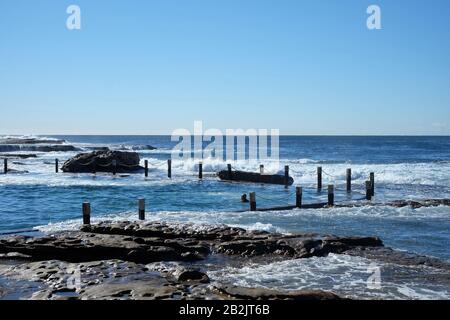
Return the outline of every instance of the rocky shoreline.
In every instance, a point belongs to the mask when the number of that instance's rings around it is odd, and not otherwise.
[[[106,222],[95,225],[84,226],[78,231],[66,231],[40,237],[12,236],[0,239],[0,277],[35,283],[37,287],[27,296],[21,297],[28,299],[255,299],[324,300],[345,298],[330,292],[318,290],[302,290],[283,292],[261,288],[246,288],[210,279],[207,272],[228,265],[242,266],[250,262],[263,263],[292,259],[307,259],[313,257],[324,257],[331,253],[355,255],[406,265],[429,265],[450,271],[448,263],[425,257],[413,256],[384,247],[382,241],[376,237],[339,237],[330,235],[308,234],[289,235],[247,230],[225,226],[198,226],[182,224],[168,224],[156,222]],[[8,296],[8,287],[1,289],[3,296]]]
[[[36,152],[62,152],[79,151],[79,149],[71,145],[67,144],[65,140],[52,139],[24,138],[4,138],[0,140],[0,152],[15,152],[19,151]]]
[[[32,154],[16,153],[19,152],[37,152],[41,153],[58,152],[74,152],[90,150],[96,151],[100,151],[105,153],[109,151],[118,153],[114,157],[126,157],[124,164],[127,164],[130,160],[134,166],[135,164],[135,159],[133,159],[134,155],[130,155],[128,154],[137,150],[144,151],[156,150],[156,147],[149,145],[135,145],[131,146],[119,145],[115,146],[113,150],[106,146],[97,146],[87,145],[80,147],[69,144],[66,140],[58,139],[44,139],[33,137],[28,138],[24,137],[10,137],[6,138],[0,138],[0,153],[3,158],[19,158],[23,159],[30,158],[36,158],[37,154]],[[101,154],[97,154],[96,156],[101,156]],[[120,152],[124,155],[119,155]]]

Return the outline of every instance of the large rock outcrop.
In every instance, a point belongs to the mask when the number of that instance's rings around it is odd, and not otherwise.
[[[342,237],[309,233],[290,235],[249,230],[221,225],[203,226],[157,222],[106,222],[82,227],[80,231],[66,231],[39,237],[12,236],[0,239],[0,261],[6,259],[8,263],[0,265],[0,276],[6,277],[10,282],[17,281],[17,285],[5,287],[6,295],[28,299],[189,299],[312,300],[335,300],[341,298],[334,293],[321,290],[272,290],[259,287],[249,288],[239,286],[214,272],[224,267],[239,268],[247,265],[262,264],[278,261],[326,256],[330,253],[358,256],[375,261],[383,261],[396,268],[402,278],[406,277],[401,265],[413,268],[410,275],[436,283],[448,283],[450,266],[447,262],[427,257],[421,257],[384,247],[382,241],[376,237]],[[24,280],[33,282],[27,282],[27,290],[22,290],[20,284]]]
[[[114,151],[108,150],[100,150],[88,153],[82,153],[77,155],[71,159],[67,160],[63,165],[61,169],[65,172],[79,173],[92,172],[111,172],[115,171],[120,173],[133,172],[143,169],[140,165],[140,160],[139,155],[135,152]],[[114,160],[116,165],[114,167]]]
[[[344,238],[306,234],[291,236],[224,226],[206,226],[200,229],[192,225],[176,224],[169,224],[158,222],[105,222],[95,225],[86,225],[79,231],[67,231],[35,238],[22,236],[8,237],[0,240],[0,259],[20,261],[18,265],[0,265],[0,275],[21,280],[30,280],[45,284],[44,290],[37,287],[31,299],[58,299],[70,297],[76,299],[222,299],[307,300],[340,299],[335,294],[322,291],[309,291],[279,292],[275,290],[244,288],[218,282],[211,283],[207,271],[200,266],[208,266],[208,261],[224,261],[230,259],[245,263],[249,257],[266,261],[273,259],[289,259],[325,255],[329,252],[342,252],[362,246],[382,246],[382,242],[377,238]]]
[[[72,262],[79,262],[99,260],[117,259],[139,263],[147,263],[159,261],[194,261],[203,260],[212,253],[222,254],[228,256],[252,257],[265,256],[292,258],[308,258],[314,256],[325,256],[331,253],[343,253],[349,250],[360,247],[383,247],[382,241],[376,237],[341,237],[311,234],[287,235],[257,231],[248,231],[244,229],[225,226],[213,226],[198,230],[189,225],[181,225],[177,226],[154,222],[145,223],[122,221],[124,222],[105,222],[95,225],[87,225],[81,228],[81,232],[66,232],[38,238],[12,237],[0,240],[0,254],[5,254],[13,252],[28,256],[32,260],[50,260],[54,259]]]

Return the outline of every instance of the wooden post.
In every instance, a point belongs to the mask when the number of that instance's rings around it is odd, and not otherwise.
[[[350,168],[346,170],[346,176],[347,192],[351,192],[352,187],[351,184],[352,176],[352,172]]]
[[[139,220],[145,220],[145,199],[139,199],[138,202],[138,210]]]
[[[288,188],[289,182],[289,167],[287,164],[285,167],[284,179],[285,181],[285,188]]]
[[[199,164],[199,170],[198,175],[199,173],[199,179],[202,179],[203,177],[203,167],[201,161]]]
[[[371,196],[373,197],[375,194],[375,179],[374,172],[371,172],[370,174],[371,190]]]
[[[370,181],[366,181],[365,183],[366,189],[366,200],[371,200],[372,196],[370,195],[372,194],[371,189],[371,183]]]
[[[255,192],[251,192],[250,195],[250,211],[256,211],[256,197]]]
[[[59,171],[59,161],[56,157],[55,162],[55,172],[58,173]]]
[[[115,160],[112,160],[112,172],[114,176],[116,175],[117,171],[117,160],[113,159]]]
[[[170,159],[167,160],[168,170],[168,178],[171,178],[172,176],[172,169],[171,164],[172,166],[172,160]]]
[[[91,210],[90,203],[88,202],[84,202],[82,206],[83,218],[83,224],[86,225],[90,225],[90,220]]]
[[[317,187],[318,191],[321,191],[322,189],[322,167],[318,167],[317,170]]]
[[[148,176],[148,160],[145,160],[144,163],[144,172],[146,179]]]
[[[260,175],[263,175],[264,173],[264,165],[261,164],[260,167]]]
[[[328,206],[334,206],[334,185],[328,185]]]
[[[4,160],[4,174],[7,174],[8,170],[8,160],[6,157]]]
[[[228,175],[228,179],[231,180],[232,178],[232,168],[231,164],[227,164]]]
[[[296,206],[297,208],[301,208],[302,204],[302,187],[296,187]]]

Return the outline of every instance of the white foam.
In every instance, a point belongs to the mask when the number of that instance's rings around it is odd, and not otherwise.
[[[416,185],[439,186],[450,188],[450,161],[414,163],[376,164],[357,164],[349,162],[333,163],[321,163],[315,159],[301,158],[299,159],[282,159],[275,161],[269,159],[264,161],[256,160],[240,160],[231,162],[234,169],[248,171],[259,172],[259,165],[264,164],[266,173],[282,173],[285,165],[289,165],[296,184],[307,186],[313,186],[316,182],[316,171],[318,165],[322,166],[324,183],[345,184],[346,168],[352,168],[352,177],[355,185],[363,185],[370,172],[375,172],[377,183],[389,185]],[[50,153],[38,153],[39,159],[24,159],[20,162],[28,163],[27,168],[30,174],[39,173],[51,173],[47,176],[39,176],[41,184],[48,184],[54,167],[50,164],[44,166],[42,161],[54,161],[54,158],[59,158],[61,163],[79,152],[52,152]],[[155,150],[137,150],[142,157],[159,164],[154,170],[163,172],[167,169],[166,160],[160,160],[156,156],[172,154],[173,150],[169,148],[159,148]],[[172,163],[174,175],[187,175],[197,171],[199,160],[189,160],[182,162],[174,159]],[[215,172],[227,169],[227,162],[214,158],[202,158],[204,172]],[[9,184],[17,179],[17,183],[35,183],[36,181],[25,178],[21,175],[14,175],[12,179],[0,176],[0,184],[5,183],[5,178]],[[78,143],[72,145],[89,150],[85,147],[93,147],[104,146],[116,149],[120,144]],[[4,136],[0,138],[34,138],[51,142],[57,140],[56,138],[25,135],[23,136]],[[133,150],[133,145],[128,147]]]
[[[266,223],[256,222],[257,223],[249,224],[230,224],[231,227],[237,227],[252,231],[264,231],[274,233],[282,233],[286,234],[288,233],[285,229],[277,227],[270,223]]]
[[[55,141],[59,141],[59,139],[50,137],[45,137],[33,135],[0,135],[0,139],[34,139],[44,141],[48,141],[50,142]]]
[[[148,212],[146,216],[146,221],[152,221],[163,222],[176,225],[179,224],[191,224],[195,228],[200,230],[213,225],[227,225],[242,228],[249,230],[256,230],[283,233],[288,233],[285,229],[275,226],[270,223],[264,223],[257,220],[260,219],[268,218],[270,213],[262,212],[255,213],[245,212],[226,212],[184,211],[161,211],[159,212]],[[78,219],[72,219],[64,221],[52,223],[35,227],[39,231],[47,233],[70,230],[78,230],[82,225],[82,218]],[[138,218],[134,209],[129,211],[113,214],[100,214],[91,219],[92,224],[106,220],[117,221],[127,220],[134,221]],[[256,222],[245,222],[250,220],[256,220]]]
[[[226,267],[221,270],[208,272],[211,279],[246,287],[261,287],[288,291],[312,289],[331,291],[343,296],[353,298],[413,299],[450,299],[450,293],[444,286],[437,283],[424,283],[420,277],[408,277],[408,283],[401,275],[410,270],[406,267],[387,265],[378,263],[374,265],[374,261],[359,257],[331,254],[326,257],[316,257],[305,259],[297,259],[265,264],[253,264],[238,268]],[[380,268],[381,279],[381,288],[378,289],[368,286],[368,279],[373,274],[374,267]],[[433,272],[437,273],[441,271],[429,268],[420,272]],[[398,276],[388,276],[394,270]]]
[[[366,207],[344,208],[322,209],[305,209],[285,211],[230,212],[226,211],[221,212],[216,210],[204,211],[168,211],[148,212],[145,218],[149,221],[161,221],[171,223],[189,223],[197,226],[224,225],[243,228],[249,230],[257,230],[287,234],[291,231],[278,225],[301,224],[302,221],[310,221],[313,217],[315,221],[325,218],[328,219],[332,216],[332,218],[341,221],[354,217],[381,218],[397,219],[400,224],[402,220],[407,221],[418,221],[422,220],[428,223],[433,219],[446,219],[450,218],[450,208],[441,206],[437,207],[414,209],[410,207],[399,208],[387,207]],[[81,219],[75,219],[35,227],[42,232],[52,232],[64,230],[77,230],[81,225]],[[104,214],[100,213],[91,220],[95,223],[104,220],[137,220],[137,215],[134,207],[124,212],[112,214]]]
[[[322,163],[324,185],[331,183],[342,187],[345,183],[346,169],[351,166],[354,188],[363,191],[363,186],[368,177],[370,172],[375,172],[375,178],[378,186],[383,185],[395,188],[395,186],[422,186],[441,187],[432,190],[430,194],[439,194],[439,197],[450,197],[450,161],[427,163],[370,164],[334,163]],[[96,185],[125,185],[129,184],[139,185],[142,180],[142,174],[132,174],[129,179],[122,180],[102,178],[94,179],[88,174],[73,175],[67,174],[55,175],[54,170],[54,159],[58,158],[61,164],[79,152],[56,152],[44,153],[36,152],[38,158],[21,159],[17,161],[25,164],[20,166],[10,163],[10,168],[20,170],[26,170],[30,173],[23,174],[0,175],[0,185],[11,184],[38,184],[55,186]],[[316,183],[318,160],[303,158],[301,159],[282,159],[278,161],[268,160],[263,162],[266,173],[283,173],[284,165],[290,165],[290,174],[295,179],[295,183],[307,187],[314,187]],[[142,165],[144,159],[149,160],[151,177],[155,178],[157,184],[174,182],[166,179],[160,179],[167,176],[167,162],[158,158],[159,154],[170,154],[173,150],[166,148],[154,150],[139,150]],[[198,171],[199,160],[190,160],[184,161],[172,160],[172,178],[181,181],[189,179]],[[204,173],[214,173],[227,169],[227,162],[213,158],[206,158],[202,160]],[[239,160],[231,162],[233,169],[238,170],[259,172],[260,160]],[[83,148],[109,145],[82,143],[73,145]],[[421,196],[420,192],[413,191],[411,196]],[[42,140],[55,140],[54,138],[36,137]],[[151,178],[144,183],[153,183]]]
[[[427,207],[417,208],[416,209],[409,206],[399,208],[388,206],[362,206],[360,207],[336,208],[308,209],[296,209],[289,211],[281,211],[277,213],[286,217],[291,217],[300,216],[304,217],[308,216],[325,217],[330,217],[330,215],[337,218],[356,217],[360,217],[381,218],[385,217],[394,218],[415,219],[450,218],[450,208],[447,206]]]

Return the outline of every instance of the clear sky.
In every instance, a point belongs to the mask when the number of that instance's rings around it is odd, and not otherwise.
[[[310,0],[153,0],[149,1],[127,0],[0,0],[0,134],[169,134],[176,128],[192,129],[194,120],[203,120],[205,128],[255,128],[280,129],[280,134],[450,134],[450,0]],[[380,5],[382,14],[382,30],[367,30],[367,7],[372,4]],[[81,30],[66,29],[67,7],[76,3],[81,9]]]

